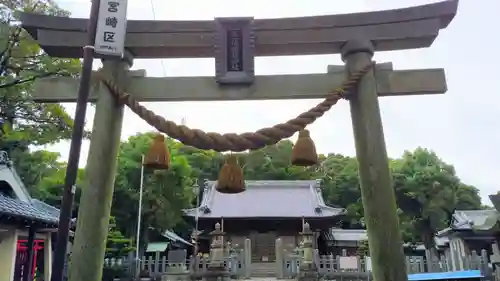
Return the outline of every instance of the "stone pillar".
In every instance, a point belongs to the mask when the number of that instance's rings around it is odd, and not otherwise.
[[[277,276],[275,276],[279,279],[282,279],[284,276],[283,267],[284,263],[283,250],[283,242],[281,238],[277,238],[275,244],[275,248],[276,264],[276,268]]]
[[[52,244],[51,233],[46,233],[44,239],[44,280],[50,280],[51,276],[52,264]]]
[[[399,226],[396,203],[389,166],[378,100],[376,80],[374,74],[374,70],[370,70],[360,81],[356,90],[352,92],[349,100],[354,134],[357,159],[358,160],[361,191],[365,220],[367,229],[374,281],[402,281],[407,280],[405,261],[402,246],[402,241]],[[346,64],[347,73],[352,73],[359,70],[371,62],[374,51],[374,47],[370,41],[361,39],[347,42],[342,48],[342,58]]]
[[[247,280],[248,279],[251,277],[252,265],[252,250],[251,239],[247,238],[244,241],[244,259],[245,263],[244,265],[245,271],[244,276]]]
[[[76,234],[72,252],[72,260],[69,275],[70,281],[100,281],[102,277],[102,272],[112,199],[113,194],[118,152],[120,140],[124,110],[123,105],[118,105],[113,97],[109,94],[105,94],[98,97],[94,119],[89,153],[87,161],[85,184],[81,195]],[[103,61],[103,73],[113,79],[126,90],[128,68],[132,65],[132,57],[128,53],[123,61]]]
[[[0,280],[13,280],[14,276],[15,267],[17,252],[18,231],[14,229],[10,229],[0,233]]]
[[[458,259],[458,252],[456,244],[454,240],[452,239],[450,239],[449,246],[451,263],[451,267],[452,271],[457,271],[459,270]]]
[[[459,270],[465,270],[465,261],[466,257],[465,252],[465,244],[462,238],[458,237],[452,240],[454,240],[456,241],[459,259],[459,266],[460,266]]]
[[[497,265],[499,265],[500,263],[500,250],[499,246],[497,242],[496,242],[491,245],[492,251],[492,255],[490,256],[490,260],[492,264]]]

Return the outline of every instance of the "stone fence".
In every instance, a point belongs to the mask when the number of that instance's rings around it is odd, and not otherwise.
[[[168,252],[168,257],[152,256],[144,257],[136,262],[133,258],[125,259],[106,259],[106,265],[126,267],[132,270],[138,266],[139,270],[151,277],[167,280],[181,280],[198,279],[205,275],[209,270],[211,263],[209,256],[186,257],[186,252],[182,250]],[[314,269],[320,278],[333,279],[340,278],[344,280],[356,279],[369,280],[371,276],[371,261],[369,256],[339,256],[327,255],[321,256],[314,250],[313,259]],[[222,265],[228,277],[235,279],[246,279],[252,277],[251,247],[249,239],[244,248],[227,251],[223,258]],[[300,265],[303,261],[303,250],[299,247],[292,249],[284,249],[279,238],[276,242],[277,248],[275,266],[275,277],[284,279],[299,278],[301,269]],[[408,274],[432,272],[446,272],[453,271],[452,262],[447,255],[442,255],[439,259],[431,260],[421,256],[406,256],[406,264]],[[496,275],[497,274],[488,261],[488,254],[486,250],[482,250],[479,254],[474,251],[460,259],[464,270],[480,270],[487,280],[500,280]]]

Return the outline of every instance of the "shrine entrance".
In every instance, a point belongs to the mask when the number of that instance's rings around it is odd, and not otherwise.
[[[275,232],[268,232],[266,233],[256,233],[255,238],[252,249],[252,262],[274,262],[276,258],[275,251],[275,242],[277,237]]]
[[[28,262],[29,257],[28,254],[28,245],[27,247],[28,240],[18,240],[17,245],[16,258],[15,262],[14,277],[13,281],[20,281],[24,280],[23,275],[24,267],[31,263],[32,268],[28,271],[32,278],[28,280],[33,280],[37,275],[37,269],[44,268],[43,259],[44,240],[34,240],[33,255],[33,259],[32,263]]]
[[[49,55],[57,57],[82,58],[83,49],[93,48],[97,51],[112,48],[126,50],[113,55],[98,54],[103,61],[103,68],[93,75],[90,100],[97,103],[86,173],[86,185],[82,192],[70,276],[72,281],[98,281],[102,270],[107,228],[101,221],[109,216],[118,148],[123,120],[123,107],[127,106],[142,119],[159,131],[185,144],[202,149],[235,152],[258,149],[290,137],[300,131],[305,138],[310,136],[303,130],[323,115],[341,100],[347,100],[350,106],[363,203],[371,253],[374,280],[407,280],[397,215],[395,199],[389,167],[378,98],[400,96],[443,93],[447,91],[444,69],[394,70],[391,63],[376,64],[372,59],[375,52],[430,47],[442,29],[446,28],[456,14],[458,1],[451,0],[402,9],[353,14],[280,19],[220,18],[210,21],[128,21],[122,35],[127,38],[125,45],[107,45],[102,42],[93,46],[85,46],[87,20],[29,14],[21,14],[22,25]],[[202,101],[285,99],[314,99],[324,99],[318,105],[290,120],[274,126],[243,134],[227,134],[209,133],[177,124],[147,109],[139,102],[164,101]],[[260,76],[254,73],[254,56],[312,55],[310,54],[340,54],[346,65],[334,66],[325,65],[325,74],[276,75]],[[214,57],[216,62],[216,77],[145,77],[145,71],[129,71],[134,58],[197,58]],[[79,80],[67,77],[55,77],[37,81],[32,99],[38,102],[76,102]],[[116,1],[102,1],[101,5],[110,5]]]

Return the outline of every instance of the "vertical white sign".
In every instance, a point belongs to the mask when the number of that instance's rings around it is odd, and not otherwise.
[[[120,56],[123,54],[126,35],[127,16],[127,0],[101,0],[99,11],[95,42],[94,48],[96,53],[105,55]]]

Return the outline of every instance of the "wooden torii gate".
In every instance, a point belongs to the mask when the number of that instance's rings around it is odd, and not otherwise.
[[[122,61],[114,61],[110,58],[103,58],[103,72],[138,101],[197,101],[325,98],[332,89],[339,87],[346,76],[370,64],[375,51],[399,50],[430,47],[441,29],[446,28],[456,14],[459,0],[450,0],[438,3],[402,9],[353,14],[277,19],[228,18],[211,21],[128,21],[126,45],[127,53]],[[380,281],[401,281],[407,279],[395,202],[377,96],[397,96],[445,93],[446,89],[444,69],[393,70],[391,63],[378,64],[365,74],[355,90],[351,91],[349,101],[352,119],[365,217],[368,232],[374,280]],[[117,154],[123,118],[123,106],[117,104],[106,88],[97,79],[92,82],[91,100],[97,101],[90,150],[87,162],[86,185],[82,192],[76,239],[73,248],[70,281],[100,281],[112,197]],[[85,44],[87,20],[30,14],[21,14],[22,25],[49,55],[57,57],[80,58]],[[334,54],[340,53],[346,66],[329,66],[326,74],[254,76],[253,56],[304,55],[313,54]],[[128,71],[134,58],[194,58],[216,57],[216,77],[171,77],[159,78],[145,77],[145,71]],[[71,78],[46,78],[38,81],[32,99],[39,102],[75,102],[79,82]]]

